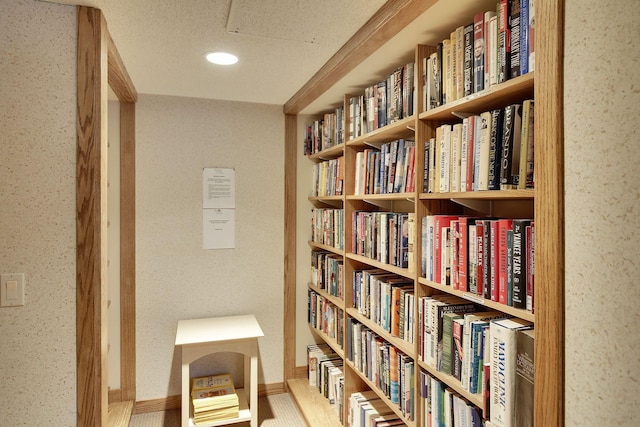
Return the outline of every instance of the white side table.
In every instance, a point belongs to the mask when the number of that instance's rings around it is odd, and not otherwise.
[[[198,426],[217,426],[249,421],[252,427],[258,427],[258,401],[257,397],[258,379],[258,338],[264,335],[254,315],[240,315],[224,317],[182,320],[178,322],[175,345],[181,346],[182,360],[182,427],[194,426],[192,419],[192,404],[190,396],[190,364],[203,356],[220,352],[231,352],[244,354],[244,389],[237,389],[240,405],[240,415],[236,418],[212,422]],[[246,398],[247,392],[249,397],[248,408]]]

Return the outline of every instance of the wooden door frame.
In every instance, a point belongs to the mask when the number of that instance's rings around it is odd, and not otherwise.
[[[77,147],[76,208],[77,212],[76,299],[77,406],[77,427],[98,427],[107,425],[108,415],[107,356],[107,232],[107,100],[109,85],[121,102],[121,295],[121,400],[135,400],[135,157],[135,105],[137,94],[108,30],[101,10],[79,6],[78,10],[77,67]]]

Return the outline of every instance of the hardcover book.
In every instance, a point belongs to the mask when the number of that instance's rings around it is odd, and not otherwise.
[[[500,188],[504,190],[518,188],[519,176],[519,169],[521,144],[522,104],[513,104],[508,106],[504,110],[503,143],[502,147],[501,162]]]
[[[516,394],[515,413],[516,426],[521,427],[534,427],[533,417],[534,409],[534,379],[535,375],[534,354],[534,329],[528,329],[517,331],[516,376],[516,383],[515,390]]]
[[[501,189],[502,152],[503,146],[503,118],[504,114],[502,109],[493,109],[491,113],[490,145],[489,152],[489,167],[488,190],[497,190]]]
[[[532,323],[516,318],[508,319],[492,320],[490,324],[491,354],[491,401],[490,406],[491,422],[500,427],[515,427],[515,409],[516,405],[515,384],[516,380],[517,330],[532,328]]]
[[[474,65],[473,69],[474,93],[482,91],[484,88],[484,78],[485,56],[485,45],[484,22],[484,12],[479,12],[474,17],[474,59],[473,63]]]
[[[515,78],[521,74],[521,62],[520,64],[521,53],[521,1],[528,1],[526,0],[509,0],[510,2],[509,6],[510,10],[509,20],[510,36],[510,78]]]

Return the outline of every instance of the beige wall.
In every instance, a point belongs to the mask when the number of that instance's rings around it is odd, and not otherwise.
[[[25,273],[25,307],[0,308],[0,426],[71,426],[76,424],[75,268],[76,90],[76,8],[26,0],[2,0],[0,7],[0,273]]]
[[[180,394],[180,355],[174,352],[176,326],[179,319],[254,313],[266,336],[259,340],[261,367],[259,382],[269,384],[283,382],[283,279],[284,139],[284,116],[280,106],[184,98],[142,95],[136,107],[137,129],[136,133],[137,345],[137,383],[138,401]],[[236,249],[204,250],[202,240],[202,171],[204,167],[235,167],[236,185]],[[234,373],[237,362],[229,366],[198,367],[203,374],[227,369]],[[240,380],[241,372],[233,376]]]
[[[638,139],[637,115],[640,99],[640,2],[633,0],[603,2],[594,0],[566,0],[565,77],[566,310],[566,425],[579,427],[598,426],[636,426],[640,417],[638,398],[640,391],[640,266],[637,247],[640,236],[639,204],[640,188],[640,147]]]

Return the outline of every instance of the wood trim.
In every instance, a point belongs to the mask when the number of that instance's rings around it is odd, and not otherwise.
[[[105,27],[108,39],[108,81],[109,85],[122,103],[135,103],[137,100],[137,92],[120,56],[116,46],[108,31]]]
[[[136,402],[134,406],[133,414],[139,414],[153,412],[163,411],[173,409],[180,409],[182,396],[180,395],[175,395],[168,397]]]
[[[436,0],[389,0],[347,41],[339,51],[330,58],[327,62],[284,106],[284,114],[297,114],[365,59],[434,4]]]
[[[308,366],[306,365],[304,366],[300,366],[296,367],[295,374],[295,379],[308,379]]]
[[[284,163],[285,167],[284,224],[284,309],[283,317],[284,327],[283,335],[284,339],[283,361],[284,365],[284,380],[295,377],[296,355],[296,237],[296,217],[297,211],[296,206],[297,200],[296,196],[297,186],[297,116],[291,115],[285,115],[285,156]]]
[[[100,427],[107,424],[108,416],[108,397],[106,372],[107,356],[107,322],[106,237],[106,223],[101,212],[106,209],[107,91],[107,40],[105,19],[99,10],[85,7],[78,7],[77,74],[77,173],[76,208],[77,212],[76,317],[77,387],[77,427]]]
[[[122,392],[122,399],[135,401],[136,393],[136,262],[135,227],[135,104],[121,101],[120,110],[120,224],[120,313],[121,367],[120,384]]]
[[[535,316],[536,320],[535,359],[536,368],[534,417],[536,426],[564,426],[564,202],[563,97],[564,1],[540,0],[536,5],[536,32],[544,36],[536,37],[535,118],[536,197],[535,202],[536,226],[536,263]]]

